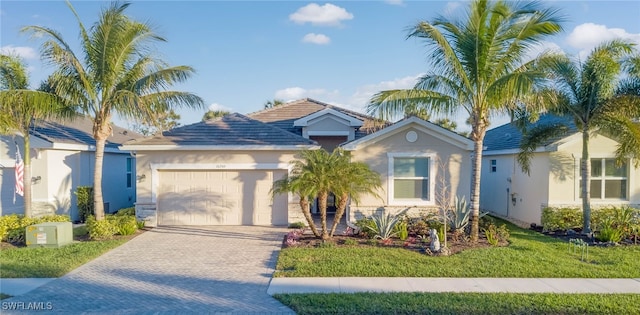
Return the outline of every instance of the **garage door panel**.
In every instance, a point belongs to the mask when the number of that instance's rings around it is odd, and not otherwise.
[[[285,170],[202,171],[160,171],[158,199],[158,224],[164,225],[286,225],[288,215],[286,194],[272,199],[270,193],[274,179],[282,178],[286,174]]]

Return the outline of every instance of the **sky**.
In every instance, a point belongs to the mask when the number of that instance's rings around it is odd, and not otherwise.
[[[307,97],[361,112],[372,95],[383,90],[412,87],[420,75],[430,70],[424,43],[416,39],[406,39],[407,29],[420,21],[431,21],[438,16],[453,17],[464,13],[468,1],[415,1],[389,0],[385,1],[346,1],[324,2],[290,1],[133,1],[126,13],[134,19],[151,23],[157,33],[168,40],[153,47],[169,65],[187,65],[196,69],[196,75],[175,88],[194,93],[203,98],[207,108],[195,110],[187,109],[178,110],[183,125],[198,122],[206,110],[226,110],[245,114],[261,110],[265,102],[275,99],[290,101]],[[586,56],[591,49],[603,41],[618,38],[630,39],[640,45],[640,1],[569,1],[543,1],[541,5],[559,9],[565,20],[562,33],[545,41],[541,47],[561,50],[572,56]],[[2,1],[0,5],[0,52],[21,55],[28,66],[32,88],[36,88],[54,69],[40,62],[39,55],[40,42],[19,31],[26,25],[46,26],[58,30],[76,52],[80,51],[78,44],[79,31],[77,21],[64,1]],[[71,1],[84,24],[89,27],[96,21],[100,11],[109,2],[99,1]],[[461,131],[468,130],[463,115],[455,117]],[[505,117],[498,117],[491,123],[494,127],[505,122]],[[129,122],[116,118],[115,123],[126,127]]]

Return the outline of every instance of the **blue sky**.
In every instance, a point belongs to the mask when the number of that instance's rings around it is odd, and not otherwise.
[[[262,109],[264,103],[275,98],[287,101],[306,97],[360,111],[372,94],[385,89],[412,87],[418,75],[429,70],[423,43],[416,40],[406,40],[406,28],[422,20],[431,20],[437,16],[461,14],[467,5],[465,1],[394,1],[310,2],[298,1],[133,1],[127,13],[137,20],[151,21],[158,33],[169,41],[155,47],[171,65],[189,65],[196,69],[197,75],[178,88],[200,95],[210,108],[229,110],[245,114]],[[566,17],[563,33],[544,43],[544,47],[560,49],[572,55],[585,54],[599,42],[617,37],[628,38],[640,44],[640,1],[543,1],[543,5],[559,8]],[[53,69],[40,63],[38,52],[40,42],[18,32],[23,25],[40,25],[57,29],[71,45],[77,45],[78,31],[76,20],[63,1],[1,1],[0,5],[0,49],[5,53],[10,51],[22,55],[29,67],[32,87],[37,86]],[[93,24],[106,1],[72,1],[86,26]],[[207,109],[197,110],[180,110],[182,124],[198,122]],[[498,119],[492,125],[496,126],[505,120]],[[118,124],[126,126],[126,122],[117,120]]]

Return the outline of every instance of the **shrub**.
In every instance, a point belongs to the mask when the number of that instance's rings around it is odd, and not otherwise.
[[[87,218],[92,215],[95,215],[94,208],[94,195],[92,186],[78,186],[75,193],[77,197],[77,205],[79,213],[79,218],[80,222],[86,222]]]
[[[120,216],[134,216],[135,218],[135,207],[131,207],[127,208],[123,208],[117,211],[115,215]]]
[[[505,224],[501,225],[498,229],[494,224],[490,224],[488,228],[484,230],[485,235],[489,244],[493,246],[497,246],[501,242],[508,241],[510,235],[508,230]]]
[[[147,223],[143,220],[137,220],[136,222],[138,230],[139,229],[144,229],[145,227],[145,223]]]
[[[122,235],[132,235],[137,231],[138,227],[137,222],[135,216],[129,215],[121,215],[117,216],[113,216],[113,223],[117,230],[117,234]]]
[[[93,240],[103,240],[108,239],[115,235],[118,231],[117,227],[114,223],[114,220],[109,218],[112,216],[107,216],[107,218],[103,220],[97,221],[93,215],[91,215],[87,218],[86,223],[87,229],[89,233],[89,237]]]
[[[375,234],[373,231],[374,227],[375,229],[375,224],[371,218],[363,218],[357,221],[356,220],[355,225],[358,229],[358,234],[366,238],[374,238]]]
[[[429,225],[421,218],[416,218],[418,219],[413,219],[409,221],[408,228],[409,232],[417,236],[421,236],[423,237],[429,235]]]
[[[561,208],[545,207],[542,212],[541,222],[543,226],[543,231],[567,230],[581,227],[583,222],[582,211],[576,208]]]
[[[288,226],[289,229],[304,229],[306,227],[305,223],[301,222],[293,222],[295,223],[290,223]]]
[[[374,238],[378,238],[384,241],[389,239],[397,234],[395,231],[395,225],[401,220],[401,216],[408,210],[404,210],[397,215],[393,215],[389,213],[384,214],[376,214],[371,217],[374,223],[374,227],[368,226],[368,227],[374,234]]]
[[[408,225],[406,221],[401,221],[396,224],[395,229],[399,239],[404,241],[405,240],[407,239],[408,235]]]
[[[70,220],[69,216],[63,215],[49,215],[36,218],[29,218],[22,215],[14,214],[0,217],[0,237],[2,241],[21,244],[25,243],[26,231],[26,227],[36,224],[47,222],[69,222]]]
[[[607,218],[603,220],[596,237],[599,240],[605,242],[612,242],[617,243],[621,241],[624,235],[625,231],[621,227],[616,224],[615,218]]]
[[[464,196],[461,199],[456,196],[454,201],[455,205],[454,211],[449,211],[447,218],[448,223],[451,229],[455,231],[462,231],[468,226],[470,212],[469,209],[470,208]]]

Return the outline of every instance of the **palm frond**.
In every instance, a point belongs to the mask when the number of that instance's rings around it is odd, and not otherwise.
[[[518,153],[517,160],[520,165],[523,172],[530,175],[530,163],[534,152],[541,146],[550,140],[565,135],[568,131],[568,127],[563,124],[557,123],[555,124],[540,125],[529,129],[522,136],[520,147],[520,152]]]

